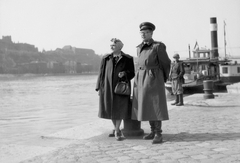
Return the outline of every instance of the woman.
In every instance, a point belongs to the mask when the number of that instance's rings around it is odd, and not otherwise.
[[[109,134],[109,138],[114,136],[118,141],[123,139],[122,134],[120,130],[120,126],[123,119],[129,118],[129,112],[130,95],[119,95],[114,93],[114,90],[119,80],[127,80],[130,86],[131,84],[130,80],[135,76],[134,70],[134,66],[133,59],[130,55],[126,54],[121,51],[123,44],[119,39],[114,38],[111,39],[111,43],[110,47],[112,51],[112,53],[105,55],[102,59],[96,87],[96,91],[99,91],[99,95],[100,99],[99,104],[99,113],[98,115],[100,118],[111,119],[114,126],[113,134]]]

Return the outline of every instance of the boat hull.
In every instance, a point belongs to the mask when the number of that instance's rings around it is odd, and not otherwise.
[[[221,79],[221,81],[225,82],[223,83],[231,84],[240,82],[240,76],[231,76],[229,77],[220,77]]]
[[[193,83],[189,84],[187,83],[182,85],[183,89],[183,93],[186,94],[203,93],[204,93],[204,88],[203,83],[197,83],[199,84],[195,83],[195,84]],[[227,91],[226,86],[226,84],[221,83],[223,82],[215,81],[213,86],[213,92],[225,92]],[[167,82],[166,84],[165,82],[165,87],[167,91],[171,94],[172,94],[172,89],[171,82]]]

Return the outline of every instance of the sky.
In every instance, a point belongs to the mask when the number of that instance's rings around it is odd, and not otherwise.
[[[218,37],[219,55],[224,57],[224,20],[226,24],[227,55],[234,56],[240,56],[240,0],[143,0],[0,0],[0,37],[5,36],[11,36],[14,43],[28,43],[36,46],[40,51],[45,50],[54,50],[57,48],[62,48],[66,45],[70,45],[74,47],[81,48],[93,49],[96,54],[102,55],[110,52],[110,42],[111,38],[119,38],[124,44],[122,51],[133,56],[137,56],[136,51],[136,46],[142,42],[139,32],[139,24],[146,21],[151,22],[157,27],[152,36],[154,40],[163,42],[166,46],[169,57],[171,57],[178,52],[183,59],[189,57],[188,46],[189,44],[192,51],[196,42],[198,42],[199,47],[211,49],[210,20],[211,17],[216,17],[218,26]]]

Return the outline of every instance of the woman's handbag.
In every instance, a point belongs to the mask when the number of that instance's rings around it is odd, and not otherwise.
[[[114,93],[120,95],[130,95],[131,93],[131,89],[130,84],[127,79],[124,81],[118,81],[118,82],[114,90]]]

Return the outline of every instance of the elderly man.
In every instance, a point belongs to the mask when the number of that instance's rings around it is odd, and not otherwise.
[[[162,142],[162,120],[169,120],[168,114],[166,98],[165,90],[165,86],[164,84],[168,78],[170,67],[171,62],[167,54],[166,50],[166,46],[161,42],[154,41],[152,38],[155,25],[149,22],[145,22],[140,24],[140,33],[142,40],[143,40],[141,44],[137,46],[138,63],[137,66],[138,67],[134,81],[133,92],[132,115],[132,119],[140,121],[149,121],[151,133],[143,137],[143,139],[153,139],[152,143],[154,144]]]
[[[171,104],[173,105],[180,106],[184,105],[183,100],[183,91],[182,84],[184,83],[184,79],[183,76],[185,72],[183,65],[183,64],[184,63],[179,60],[180,58],[179,54],[176,54],[172,57],[175,59],[171,67],[171,72],[170,70],[169,78],[172,82],[172,91],[176,98],[174,103]]]

